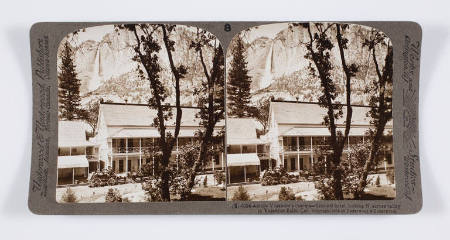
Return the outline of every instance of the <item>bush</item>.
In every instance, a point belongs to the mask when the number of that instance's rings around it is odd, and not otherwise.
[[[214,177],[217,182],[217,184],[220,184],[225,183],[226,179],[225,174],[223,171],[215,171],[214,173]]]
[[[287,188],[283,186],[284,187],[281,187],[279,194],[279,200],[281,201],[296,200],[295,195],[290,188]]]
[[[109,188],[105,198],[106,203],[107,202],[122,202],[122,197],[120,193],[117,189]]]
[[[263,186],[271,185],[286,184],[299,181],[297,180],[299,179],[295,176],[291,176],[282,168],[276,168],[272,170],[267,170],[263,175],[261,182]]]
[[[246,189],[241,185],[234,193],[232,199],[234,201],[249,201],[250,199],[250,197]]]
[[[207,187],[208,183],[207,182],[207,176],[205,175],[203,182],[203,186],[206,187]]]
[[[160,182],[156,180],[148,180],[148,181],[141,183],[142,187],[143,190],[146,191],[147,195],[147,200],[150,202],[158,202],[162,201],[161,193],[159,187]]]
[[[77,198],[73,190],[69,187],[66,191],[62,196],[61,200],[66,203],[73,203],[77,202]]]
[[[386,176],[389,181],[391,184],[395,184],[395,174],[393,170],[389,170],[386,172]]]

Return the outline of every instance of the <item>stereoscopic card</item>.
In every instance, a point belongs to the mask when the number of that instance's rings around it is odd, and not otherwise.
[[[418,133],[418,98],[421,43],[421,27],[415,22],[130,22],[36,23],[30,30],[33,97],[32,159],[29,192],[29,208],[35,214],[407,214],[419,212],[422,205]]]

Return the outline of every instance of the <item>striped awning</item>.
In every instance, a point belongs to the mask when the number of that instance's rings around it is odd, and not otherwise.
[[[256,153],[243,153],[241,154],[227,154],[227,165],[228,167],[237,166],[243,166],[260,165],[260,160]]]
[[[75,155],[73,156],[58,156],[57,167],[58,169],[69,168],[82,168],[86,167],[86,169],[89,165],[88,161],[85,155]]]

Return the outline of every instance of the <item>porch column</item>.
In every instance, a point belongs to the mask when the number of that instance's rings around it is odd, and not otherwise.
[[[139,138],[139,169],[141,169],[142,163],[142,138]]]
[[[231,183],[230,174],[230,168],[227,167],[227,179],[226,179],[229,185]]]
[[[299,143],[299,136],[296,137],[297,147],[297,163],[298,169],[296,170],[300,171],[301,170],[300,161],[300,159],[299,161],[300,157],[299,150],[300,152]]]
[[[310,138],[310,151],[311,167],[315,166],[314,165],[313,150],[313,146],[312,135]]]
[[[281,141],[281,146],[282,144],[281,148],[282,158],[281,166],[285,167],[284,164],[284,140],[282,136]]]
[[[74,175],[75,177],[74,172],[74,168],[72,168],[72,184],[74,184]]]
[[[349,143],[350,136],[348,136],[347,139],[347,162],[350,162],[350,141]],[[351,172],[353,170],[352,167],[352,166],[353,165],[349,164]]]
[[[125,167],[125,173],[128,173],[128,138],[125,138],[126,148],[126,152]]]
[[[179,152],[178,153],[179,149],[178,142],[178,136],[176,139],[176,158],[177,172],[179,168],[178,156]]]
[[[154,148],[155,150],[154,145],[154,139],[156,138],[152,138],[152,150],[153,148],[152,152],[153,150],[152,159],[152,174],[154,177],[155,173],[155,166],[154,151],[155,153]]]
[[[244,182],[247,182],[246,175],[246,166],[244,166]]]

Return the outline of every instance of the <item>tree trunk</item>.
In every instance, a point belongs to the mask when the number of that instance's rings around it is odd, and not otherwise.
[[[392,118],[391,114],[387,113],[387,108],[385,96],[386,94],[386,83],[392,80],[392,66],[387,66],[392,64],[392,51],[390,46],[388,44],[388,53],[385,59],[385,66],[382,73],[381,73],[376,57],[375,46],[373,46],[372,51],[372,56],[375,67],[376,72],[379,80],[379,85],[378,87],[380,92],[378,98],[378,106],[373,108],[376,113],[376,128],[375,133],[373,137],[370,151],[368,160],[365,162],[362,174],[361,174],[357,190],[355,194],[355,198],[361,199],[365,189],[367,185],[367,179],[369,171],[373,169],[372,168],[378,153],[386,124]]]

